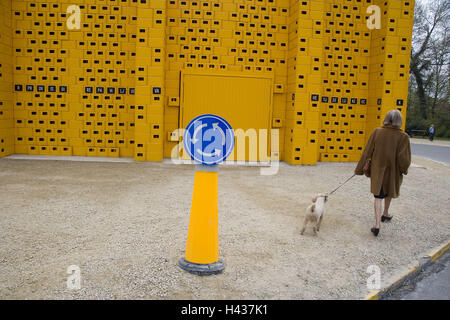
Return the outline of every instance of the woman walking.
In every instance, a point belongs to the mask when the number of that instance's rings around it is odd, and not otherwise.
[[[366,174],[371,180],[371,191],[374,195],[375,199],[374,204],[376,226],[370,230],[376,236],[378,236],[381,222],[389,221],[393,218],[389,214],[389,208],[392,198],[398,198],[400,194],[400,189],[403,179],[403,175],[407,175],[411,160],[410,141],[408,135],[401,130],[402,124],[402,114],[397,110],[393,110],[388,112],[383,122],[383,126],[374,130],[369,139],[358,164],[355,170],[355,174],[360,175]],[[382,210],[382,204],[384,198],[384,210]]]

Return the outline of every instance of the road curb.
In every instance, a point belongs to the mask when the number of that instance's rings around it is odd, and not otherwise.
[[[440,246],[435,248],[428,253],[419,260],[412,263],[398,273],[394,276],[388,281],[389,285],[379,290],[375,290],[369,293],[363,300],[379,300],[386,296],[393,290],[401,285],[406,281],[414,279],[422,270],[430,265],[436,261],[443,254],[450,249],[450,240]]]

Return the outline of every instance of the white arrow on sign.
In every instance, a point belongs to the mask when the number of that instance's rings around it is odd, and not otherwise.
[[[202,128],[207,127],[207,124],[203,124],[199,126],[195,129],[193,136],[193,138],[191,138],[191,142],[194,144],[195,144],[200,140],[196,138],[197,134],[199,133]]]
[[[213,130],[217,130],[217,128],[220,132],[222,136],[222,145],[225,145],[226,141],[225,133],[223,131],[218,125],[220,124],[216,123],[213,123]]]
[[[197,149],[197,153],[201,154],[202,156],[209,157],[220,156],[222,152],[220,149],[215,149],[215,152],[213,153],[205,153],[203,152],[199,149]]]

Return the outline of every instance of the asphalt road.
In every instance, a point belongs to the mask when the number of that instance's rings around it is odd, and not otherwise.
[[[442,256],[433,264],[427,268],[411,281],[409,281],[394,291],[386,300],[450,300],[450,251]],[[450,147],[424,145],[420,144],[411,144],[412,152],[414,155],[445,163],[450,165]]]
[[[413,155],[414,155],[441,162],[448,164],[450,164],[450,147],[440,146],[436,146],[420,144],[411,144],[411,148]]]
[[[450,300],[450,252],[448,251],[433,264],[418,275],[416,279],[409,281],[393,292],[386,300]]]

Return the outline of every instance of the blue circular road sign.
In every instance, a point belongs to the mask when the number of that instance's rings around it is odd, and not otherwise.
[[[230,155],[233,150],[235,141],[235,137],[233,129],[226,120],[218,116],[210,114],[206,114],[198,117],[190,122],[185,131],[183,140],[185,150],[193,160],[204,165],[216,165],[224,161]]]

